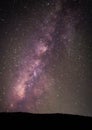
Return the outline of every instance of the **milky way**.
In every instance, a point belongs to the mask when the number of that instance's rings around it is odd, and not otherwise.
[[[91,5],[87,1],[83,2],[80,0],[52,0],[40,1],[32,0],[23,2],[23,1],[12,0],[12,1],[3,2],[2,0],[0,7],[0,70],[0,112],[4,111],[7,112],[19,112],[42,113],[63,113],[87,115],[92,115],[92,105],[91,100],[92,96],[91,92],[91,81],[90,77],[91,73],[89,67],[90,69],[90,62],[91,56],[90,51],[91,33],[91,13],[89,5]]]
[[[33,53],[30,53],[28,56],[29,58],[26,57],[22,60],[27,62],[24,64],[23,65],[23,71],[20,67],[19,71],[19,75],[17,81],[15,81],[14,85],[9,91],[10,96],[9,99],[10,105],[9,108],[11,112],[13,110],[18,111],[28,111],[35,112],[35,111],[40,103],[41,98],[43,94],[51,90],[48,90],[52,84],[51,78],[50,80],[47,79],[51,77],[46,75],[49,75],[45,72],[46,70],[46,66],[48,66],[50,58],[49,60],[49,58],[54,45],[53,40],[53,33],[55,33],[55,28],[57,20],[57,14],[60,8],[59,5],[56,4],[53,11],[52,10],[51,15],[48,14],[45,19],[43,24],[41,24],[40,30],[36,33],[39,33],[38,36],[36,36],[34,44]],[[39,101],[39,103],[36,107],[36,105]],[[11,98],[12,96],[12,102],[10,98]],[[12,95],[10,94],[12,91]]]

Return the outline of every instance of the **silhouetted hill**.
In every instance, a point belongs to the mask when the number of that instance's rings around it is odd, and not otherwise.
[[[77,115],[65,114],[36,114],[28,113],[17,112],[13,113],[0,113],[0,120],[4,121],[8,121],[12,120],[14,123],[16,119],[17,123],[18,121],[23,123],[22,124],[22,125],[26,123],[27,123],[32,126],[36,127],[40,125],[42,126],[44,126],[42,125],[47,126],[48,123],[51,126],[63,126],[61,127],[65,126],[63,127],[69,126],[73,126],[74,128],[79,127],[85,128],[92,127],[92,117],[81,116]],[[10,121],[9,123],[11,123]],[[21,124],[20,122],[19,124]]]

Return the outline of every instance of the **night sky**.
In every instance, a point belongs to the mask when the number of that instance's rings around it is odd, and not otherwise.
[[[92,74],[91,70],[92,62],[92,52],[91,54],[92,46],[92,7],[91,0],[0,0],[0,112],[18,112],[41,113],[59,113],[74,114],[81,115],[92,116],[92,79],[91,81]]]

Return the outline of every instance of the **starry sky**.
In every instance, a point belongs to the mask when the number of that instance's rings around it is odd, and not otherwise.
[[[91,46],[92,38],[91,33],[92,35],[92,7],[91,0],[6,0],[1,0],[0,3],[0,112],[18,112],[41,113],[61,113],[83,115],[88,116],[92,116],[92,83],[91,79],[92,75],[91,71],[92,59]]]

